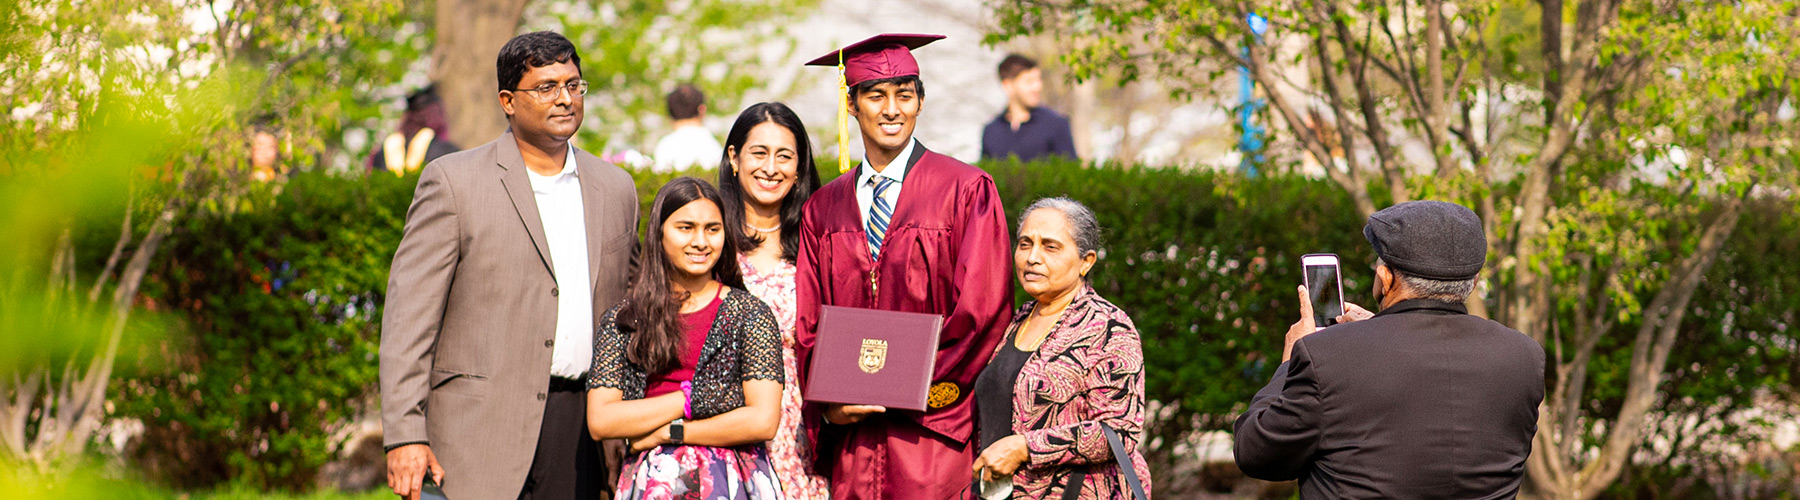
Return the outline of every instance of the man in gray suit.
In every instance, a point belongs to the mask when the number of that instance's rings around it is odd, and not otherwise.
[[[628,173],[568,144],[582,121],[585,90],[574,45],[557,33],[537,32],[515,37],[502,48],[497,61],[498,99],[508,118],[511,130],[486,145],[440,158],[423,169],[390,274],[381,341],[380,381],[389,485],[397,495],[416,499],[422,479],[429,475],[457,500],[511,498],[560,499],[609,497],[623,449],[602,451],[586,431],[585,373],[592,361],[593,337],[600,315],[622,298],[636,232],[637,196]]]

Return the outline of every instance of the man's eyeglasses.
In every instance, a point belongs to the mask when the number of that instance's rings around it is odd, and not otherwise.
[[[577,80],[564,84],[547,83],[534,88],[526,89],[511,89],[516,92],[527,92],[532,94],[538,102],[548,102],[556,100],[560,95],[560,91],[566,89],[574,97],[584,96],[587,92],[589,87],[588,82],[581,80]]]

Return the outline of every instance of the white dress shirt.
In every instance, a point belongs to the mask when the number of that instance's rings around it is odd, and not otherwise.
[[[696,167],[704,169],[718,166],[722,152],[722,146],[708,129],[700,126],[684,126],[673,131],[659,140],[652,154],[654,172],[663,173],[683,171]]]
[[[862,165],[859,169],[855,193],[865,232],[868,227],[870,210],[873,203],[875,182],[870,181],[876,176],[883,176],[893,179],[894,183],[884,191],[883,198],[897,211],[897,201],[909,166],[908,162],[917,144],[916,139],[909,139],[908,144],[893,161],[880,172],[874,170],[865,152]],[[890,227],[899,221],[889,219]]]
[[[585,213],[576,160],[576,150],[571,145],[566,155],[563,170],[555,175],[545,176],[527,170],[549,249],[558,295],[558,303],[551,375],[577,379],[588,370],[592,362],[593,338],[593,320],[592,285],[589,280],[588,241],[585,226]]]

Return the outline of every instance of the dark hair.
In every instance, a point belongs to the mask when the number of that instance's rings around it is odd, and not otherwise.
[[[654,199],[637,272],[627,289],[625,299],[616,319],[619,328],[629,336],[626,351],[626,359],[652,374],[668,371],[678,366],[685,343],[684,325],[679,314],[680,306],[692,293],[673,293],[670,280],[674,267],[663,250],[662,226],[673,213],[692,202],[706,200],[724,208],[718,191],[706,181],[692,177],[680,177],[664,185]],[[721,210],[725,233],[719,259],[710,272],[722,287],[744,288],[742,274],[735,260],[738,253],[737,242],[741,240],[739,225],[728,211]]]
[[[503,91],[516,89],[524,76],[531,68],[543,67],[566,62],[573,63],[580,75],[580,58],[574,45],[562,35],[551,31],[539,31],[518,35],[510,40],[501,48],[496,63],[498,89]]]
[[[435,85],[429,85],[407,96],[406,101],[406,110],[402,117],[400,130],[404,138],[411,139],[422,129],[429,128],[433,130],[437,140],[450,141],[449,123],[446,109],[440,97],[435,90]]]
[[[878,85],[890,83],[903,87],[910,83],[917,97],[921,99],[925,98],[925,87],[918,75],[905,75],[901,76],[864,81],[852,86],[848,89],[851,105],[855,105],[856,99],[861,93],[866,92]]]
[[[700,108],[704,105],[705,99],[704,93],[698,88],[691,84],[682,84],[671,92],[666,99],[668,113],[674,120],[681,120],[693,118],[700,116]]]
[[[1038,67],[1038,63],[1032,59],[1019,54],[1013,53],[1005,57],[999,64],[997,70],[999,78],[1003,81],[1009,80],[1027,71]]]
[[[799,230],[804,204],[822,184],[815,165],[808,135],[799,117],[785,104],[778,102],[765,102],[752,105],[741,112],[727,136],[718,170],[720,191],[725,204],[721,209],[740,221],[744,220],[744,191],[731,164],[731,155],[734,150],[741,155],[751,129],[763,123],[772,122],[789,130],[795,137],[795,151],[797,155],[796,180],[790,191],[782,200],[780,210],[781,245],[782,249],[781,258],[791,262],[797,259]],[[761,245],[763,240],[760,234],[744,231],[739,245],[746,251]]]
[[[417,111],[431,105],[440,103],[442,98],[437,94],[434,85],[428,85],[410,94],[406,98],[406,107],[408,111]]]

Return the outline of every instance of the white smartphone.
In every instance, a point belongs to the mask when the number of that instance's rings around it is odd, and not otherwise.
[[[1336,324],[1336,318],[1344,313],[1338,256],[1332,254],[1307,254],[1302,257],[1305,284],[1311,301],[1316,328],[1322,328]]]

